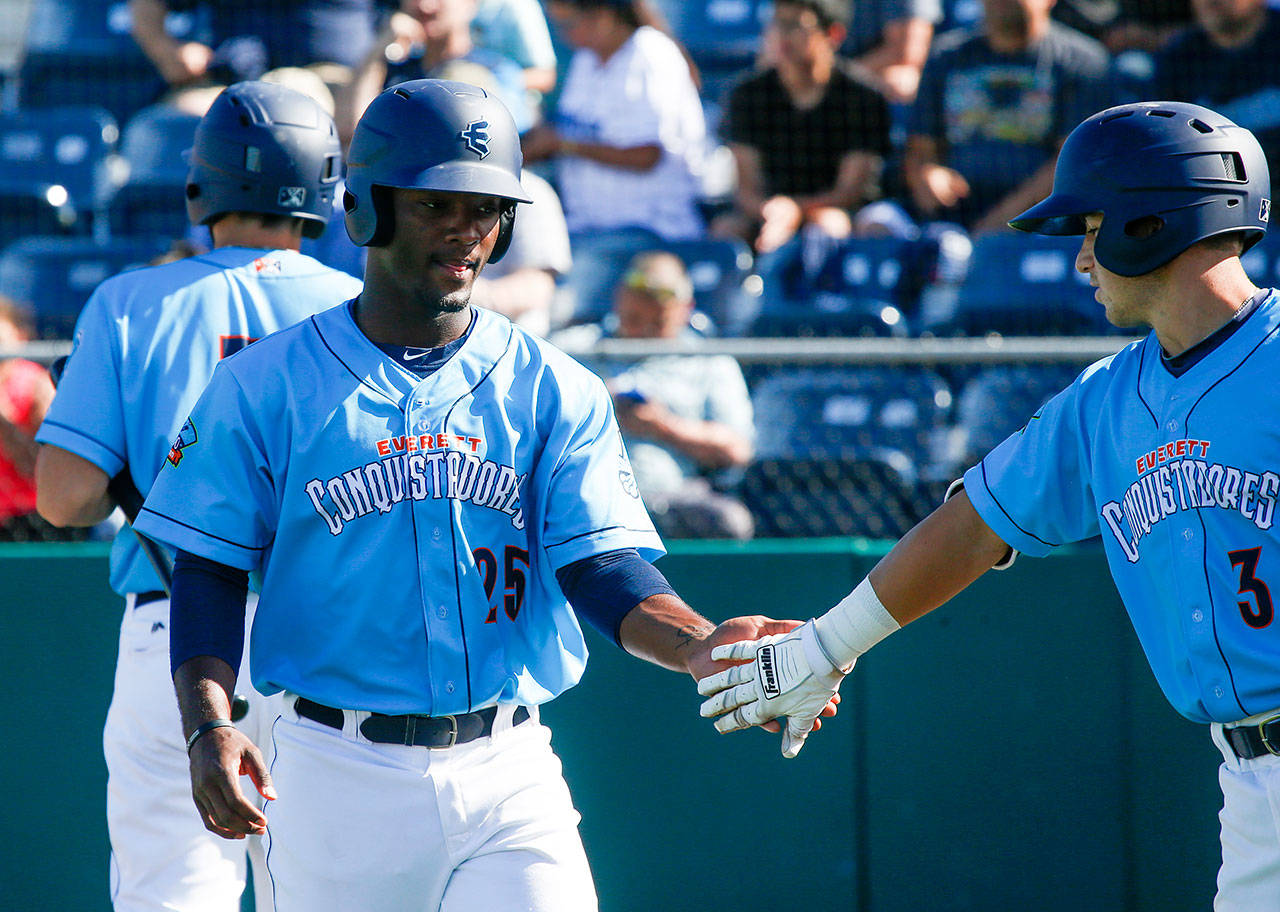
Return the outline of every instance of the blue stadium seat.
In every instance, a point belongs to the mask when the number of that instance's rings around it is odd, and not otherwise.
[[[758,307],[758,280],[753,278],[754,258],[748,246],[740,241],[707,238],[702,240],[660,245],[659,249],[667,250],[681,257],[687,267],[694,289],[696,308],[709,316],[723,335],[738,335],[744,330]]]
[[[571,303],[572,309],[567,323],[599,322],[610,313],[614,290],[631,258],[639,252],[655,248],[662,243],[660,238],[645,229],[622,229],[572,235],[573,264],[569,272],[561,278],[560,285]]]
[[[924,329],[937,335],[982,335],[990,333],[1019,336],[1107,334],[1121,332],[1106,321],[1103,306],[1096,301],[1087,276],[1074,270],[1074,262],[1082,239],[1074,236],[1061,237],[1010,232],[1001,232],[976,236],[969,269],[949,313],[935,315]]]
[[[956,424],[960,434],[957,457],[960,470],[974,464],[1004,439],[1021,428],[1044,403],[1071,384],[1081,371],[1082,365],[1054,364],[993,365],[983,369],[971,378],[959,392],[956,407]]]
[[[797,239],[761,262],[763,288],[760,315],[750,329],[755,336],[901,336],[909,334],[911,317],[915,314],[923,286],[931,274],[937,255],[937,242],[882,238],[851,238],[819,246],[810,241]]]
[[[574,265],[561,284],[574,302],[570,323],[594,322],[605,319],[611,311],[614,292],[632,258],[642,252],[659,250],[674,253],[684,261],[693,284],[696,308],[717,328],[730,332],[744,328],[756,308],[756,294],[752,287],[752,256],[745,244],[735,241],[708,239],[675,243],[665,241],[641,229],[623,230],[572,237]]]
[[[934,504],[930,496],[908,480],[891,461],[875,458],[846,458],[796,457],[758,460],[748,466],[738,492],[756,520],[756,538],[858,536],[893,540],[909,530]]]
[[[51,201],[48,193],[33,189],[20,189],[10,190],[0,189],[0,245],[23,237],[38,235],[54,235],[82,233],[88,229],[87,220],[81,219],[70,203]]]
[[[940,376],[922,367],[847,367],[789,370],[761,380],[753,392],[757,438],[757,459],[746,470],[738,492],[757,520],[757,536],[863,536],[888,539],[902,535],[937,504],[953,469],[947,453],[952,405],[951,389]]]
[[[50,237],[29,237],[18,240],[0,251],[0,293],[31,304],[35,310],[38,334],[46,338],[70,338],[80,311],[95,287],[103,280],[125,269],[145,264],[168,248],[168,239],[136,238],[119,238],[102,245],[87,238]]]
[[[113,235],[184,237],[189,229],[185,203],[185,185],[188,166],[185,154],[191,147],[199,117],[162,105],[152,105],[138,112],[125,126],[120,145],[121,155],[128,168],[128,180],[111,200],[107,216]]]
[[[34,196],[69,214],[73,224],[65,226],[86,233],[92,228],[95,215],[101,212],[116,187],[115,152],[119,134],[115,119],[103,108],[84,105],[65,106],[0,112],[0,192],[17,196]]]
[[[190,229],[185,202],[185,182],[165,182],[131,181],[119,189],[108,209],[108,219],[112,236],[162,236],[176,239],[186,237]]]
[[[709,70],[742,72],[752,66],[758,52],[761,32],[771,16],[772,4],[769,0],[704,0],[700,2],[685,2],[681,0],[657,0],[656,5],[700,67]]]
[[[57,52],[80,55],[88,54],[118,58],[142,53],[131,35],[131,18],[128,8],[128,0],[35,0],[27,27],[26,45],[28,51]]]
[[[757,431],[757,455],[761,458],[807,458],[811,457],[874,458],[889,461],[903,476],[930,478],[936,473],[938,462],[945,454],[953,401],[949,385],[934,371],[914,366],[884,367],[852,366],[781,371],[758,382],[752,395]]]
[[[90,98],[110,111],[121,123],[162,94],[166,85],[132,38],[127,0],[36,0],[28,27],[27,44],[19,76],[19,104],[25,108],[65,104],[68,99]],[[177,36],[190,32],[195,20],[189,13],[167,16],[167,23]]]
[[[189,167],[184,153],[191,149],[200,117],[165,105],[152,105],[140,111],[124,125],[120,142],[120,153],[128,165],[130,181],[164,182],[184,184]]]

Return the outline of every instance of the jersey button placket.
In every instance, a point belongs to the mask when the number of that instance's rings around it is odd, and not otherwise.
[[[443,539],[443,526],[450,509],[449,501],[442,496],[436,497],[438,482],[443,496],[444,481],[429,460],[425,469],[427,497],[414,504],[418,568],[424,597],[422,612],[427,651],[428,673],[433,704],[438,704],[444,694],[452,694],[456,688],[445,682],[446,675],[459,674],[453,660],[458,651],[458,634],[448,623],[450,613],[447,606],[435,601],[441,592],[451,590],[455,584],[451,576],[445,580],[440,567],[451,567],[453,562],[442,555],[440,549],[450,547]],[[413,394],[405,401],[404,412],[406,432],[415,435],[426,435],[433,432],[427,398],[419,394]],[[426,455],[435,448],[427,440],[418,448]]]

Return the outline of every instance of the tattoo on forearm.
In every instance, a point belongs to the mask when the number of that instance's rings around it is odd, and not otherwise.
[[[715,629],[714,625],[706,624],[686,625],[676,631],[677,644],[675,648],[680,649],[694,642],[708,637]]]

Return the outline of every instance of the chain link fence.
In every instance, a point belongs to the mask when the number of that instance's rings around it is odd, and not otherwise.
[[[568,350],[583,360],[633,361],[660,355],[730,355],[741,364],[752,395],[756,432],[756,456],[744,470],[716,479],[716,487],[744,502],[754,517],[757,537],[861,536],[896,539],[936,507],[950,482],[1007,435],[1017,430],[1042,403],[1068,384],[1084,366],[1121,348],[1127,337],[1015,338],[992,335],[984,338],[846,339],[700,339],[674,344],[651,340],[607,339]],[[0,528],[0,539],[11,541],[79,540],[113,533],[115,525],[96,530],[58,530],[33,514],[9,517]],[[42,342],[0,352],[0,358],[18,356],[46,364],[70,349],[68,342]],[[0,514],[15,494],[0,487]]]

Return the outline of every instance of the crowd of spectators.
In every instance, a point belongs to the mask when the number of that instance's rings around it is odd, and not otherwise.
[[[973,241],[1008,231],[1005,220],[1049,193],[1057,151],[1072,126],[1096,110],[1142,97],[1207,104],[1257,133],[1275,170],[1280,158],[1280,62],[1270,51],[1280,33],[1280,12],[1263,0],[747,0],[688,8],[673,0],[123,0],[107,18],[131,37],[158,79],[150,104],[121,119],[122,129],[167,110],[198,118],[225,84],[245,79],[279,80],[309,93],[334,114],[344,142],[367,103],[383,88],[426,75],[478,83],[504,100],[522,132],[530,206],[522,207],[509,254],[476,285],[476,300],[543,336],[581,324],[597,336],[751,334],[754,311],[710,315],[696,296],[699,250],[731,244],[772,289],[770,275],[818,276],[833,245],[894,241],[933,245],[934,255],[900,260],[899,268],[930,271],[927,281],[959,282]],[[694,365],[658,380],[672,366],[659,359],[627,368],[604,365],[639,470],[648,449],[665,448],[668,474],[712,485],[693,498],[649,480],[659,522],[685,529],[702,522],[733,538],[750,536],[750,516],[727,505],[717,517],[681,517],[682,501],[708,502],[718,483],[751,458],[748,385],[719,363]],[[713,398],[735,399],[720,451],[708,461],[705,444],[682,446],[672,428],[712,422]],[[304,251],[359,276],[364,252],[347,242],[340,217]],[[24,463],[11,400],[0,407],[0,471],[19,477]],[[26,89],[20,67],[2,83],[10,107],[21,107]],[[210,243],[200,228],[174,239],[195,252]],[[744,35],[751,59],[727,52]],[[110,220],[99,219],[94,236],[110,235]],[[33,398],[22,417],[28,424],[40,403]]]

